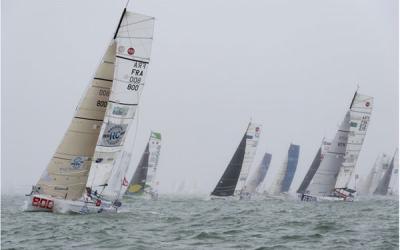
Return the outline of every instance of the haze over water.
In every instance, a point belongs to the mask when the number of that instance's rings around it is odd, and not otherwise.
[[[308,203],[286,199],[269,199],[265,198],[248,201],[218,200],[207,200],[205,196],[192,197],[162,195],[157,202],[140,199],[125,199],[126,210],[118,214],[106,215],[60,215],[48,213],[22,213],[23,196],[6,196],[2,195],[2,249],[183,249],[342,249],[398,249],[399,230],[398,225],[398,200],[383,198],[362,199],[353,203],[333,202]]]

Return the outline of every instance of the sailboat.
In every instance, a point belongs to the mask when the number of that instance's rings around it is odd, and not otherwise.
[[[270,192],[271,195],[278,195],[282,193],[286,193],[288,192],[295,174],[298,162],[300,147],[299,145],[291,144],[290,145],[288,151],[288,153],[284,161],[284,162],[278,172],[277,176],[276,176],[274,185],[272,185]]]
[[[158,199],[158,182],[155,177],[160,153],[161,145],[161,134],[156,132],[151,132],[149,140],[146,146],[145,150],[137,167],[127,190],[126,194],[130,195],[135,194],[144,194],[154,199]]]
[[[306,189],[310,183],[316,172],[317,171],[324,156],[328,151],[331,144],[331,143],[324,138],[320,147],[317,152],[317,153],[314,158],[309,169],[304,178],[297,191],[297,193],[303,195],[306,191]]]
[[[390,163],[390,159],[386,154],[382,154],[377,157],[377,158],[373,166],[362,185],[360,185],[360,191],[357,193],[364,195],[372,195],[373,193],[376,189],[385,172],[389,167]]]
[[[391,181],[395,167],[396,166],[394,165],[398,165],[398,152],[397,148],[392,158],[389,166],[385,171],[376,188],[374,192],[372,193],[375,195],[387,195],[389,192],[389,185]],[[398,166],[397,166],[397,170],[398,168]]]
[[[39,180],[28,196],[26,211],[39,211],[69,213],[82,213],[117,212],[121,204],[121,199],[129,183],[126,176],[130,160],[129,148],[132,144],[133,131],[132,127],[142,91],[145,84],[145,77],[149,66],[154,24],[154,18],[140,14],[127,11],[125,6],[114,35],[96,71],[76,109],[74,116],[61,142]]]
[[[392,195],[398,197],[399,195],[399,158],[398,151],[395,155],[393,163],[394,164],[390,182],[389,181],[388,195]]]
[[[261,162],[256,170],[246,185],[246,188],[245,193],[247,193],[250,195],[256,193],[260,185],[264,180],[268,170],[272,157],[272,155],[268,153],[265,153]]]
[[[349,108],[330,146],[328,151],[323,158],[305,193],[301,195],[301,200],[306,201],[329,200],[353,201],[356,190],[349,187],[349,184],[367,131],[373,106],[373,97],[360,94],[356,91]]]
[[[231,160],[222,176],[214,189],[211,194],[212,199],[227,197],[235,197],[244,198],[244,191],[246,188],[246,182],[250,168],[252,164],[256,151],[261,130],[261,126],[257,124],[250,122],[247,128],[245,133],[242,138]]]

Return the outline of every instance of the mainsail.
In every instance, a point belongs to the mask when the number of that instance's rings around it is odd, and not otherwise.
[[[300,146],[298,145],[290,144],[290,146],[288,150],[288,154],[286,155],[285,159],[278,172],[278,173],[275,178],[275,182],[270,191],[271,194],[275,195],[279,194],[283,192],[288,192],[296,170],[298,161]]]
[[[96,145],[104,117],[114,74],[115,48],[115,43],[111,43],[102,59],[102,61],[98,67],[94,76],[76,109],[74,116],[62,140],[44,172],[36,185],[36,190],[40,193],[63,199],[75,200],[80,198],[84,190]]]
[[[363,95],[356,92],[352,102],[350,106],[350,127],[348,135],[346,150],[344,160],[340,169],[335,186],[336,189],[347,189],[356,165],[358,158],[360,152],[365,138],[373,106],[373,98],[369,96]]]
[[[396,148],[396,151],[392,158],[391,162],[390,163],[389,168],[386,169],[384,174],[379,182],[379,183],[376,189],[373,194],[376,195],[387,195],[389,190],[389,185],[392,177],[393,171],[395,166],[396,158],[398,159],[398,155],[397,157],[398,152]]]
[[[311,181],[319,167],[322,160],[329,148],[331,143],[325,140],[323,140],[322,144],[317,152],[317,153],[309,169],[304,178],[297,191],[297,193],[304,194]]]
[[[260,125],[250,123],[236,151],[226,169],[224,173],[211,194],[215,196],[231,196],[235,194],[239,194],[245,186],[246,179],[255,154],[260,133]]]
[[[350,123],[350,115],[348,111],[345,117],[340,126],[334,138],[328,151],[324,156],[306,192],[314,195],[323,196],[327,196],[332,194],[335,185],[338,172],[341,165],[344,160],[344,157],[346,149],[347,138],[349,131]]]
[[[120,198],[123,193],[123,189],[128,186],[128,181],[125,175],[129,164],[129,155],[126,151],[130,144],[126,140],[133,124],[133,120],[139,103],[140,96],[144,86],[146,73],[150,59],[154,22],[154,18],[124,10],[119,26],[114,37],[115,48],[114,76],[105,80],[112,82],[111,90],[108,103],[103,104],[107,107],[95,150],[86,186],[90,190],[100,195],[104,198],[111,201]]]
[[[137,167],[127,190],[127,193],[141,193],[144,191],[155,192],[157,187],[157,183],[155,177],[160,153],[161,145],[161,133],[151,132],[150,136],[149,141],[146,146],[145,150]]]
[[[246,192],[251,193],[255,193],[260,184],[264,181],[266,175],[272,158],[272,155],[268,153],[265,153],[263,158],[261,162],[251,178],[246,185]]]

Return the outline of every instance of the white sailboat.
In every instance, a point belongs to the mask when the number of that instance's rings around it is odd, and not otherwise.
[[[393,168],[391,176],[391,179],[389,183],[388,194],[391,195],[398,197],[399,195],[399,159],[398,150],[396,150],[396,152],[394,156],[393,164]]]
[[[154,24],[154,18],[140,14],[130,12],[124,9],[115,33],[103,58],[79,105],[68,129],[50,162],[37,184],[33,188],[26,206],[26,211],[67,212],[85,213],[98,212],[116,212],[121,205],[120,200],[128,185],[128,180],[125,176],[129,166],[130,158],[129,147],[132,143],[130,140],[134,131],[131,129],[142,91],[145,84],[145,77],[149,66]]]
[[[385,170],[389,168],[390,160],[390,159],[386,154],[382,154],[377,157],[377,158],[372,168],[367,176],[365,180],[362,184],[359,192],[358,193],[362,195],[372,195],[374,191],[375,191],[377,187],[379,182],[384,174]]]
[[[376,188],[373,193],[375,195],[385,195],[392,194],[396,192],[396,187],[390,186],[390,184],[394,185],[397,181],[398,184],[398,180],[393,180],[393,177],[398,177],[398,173],[399,172],[394,170],[396,169],[398,170],[398,150],[397,148],[390,162],[389,167],[385,169],[383,174]],[[397,185],[397,189],[398,191],[398,187]],[[393,190],[390,189],[393,188]]]
[[[244,135],[238,147],[226,169],[221,178],[214,189],[211,194],[211,198],[214,199],[224,197],[233,197],[246,198],[248,194],[246,192],[246,182],[256,151],[261,131],[261,125],[255,124],[250,122]]]
[[[158,199],[158,182],[156,179],[156,172],[158,165],[161,147],[161,134],[156,132],[151,132],[150,137],[144,152],[132,178],[132,179],[126,192],[126,194],[130,195],[135,194],[144,194],[146,198],[148,197],[154,199]]]
[[[339,128],[328,150],[321,162],[319,167],[305,193],[301,195],[301,199],[306,201],[313,200],[332,200],[353,201],[355,190],[349,187],[349,185],[367,130],[373,105],[373,98],[369,96],[363,95],[356,92],[354,96],[349,109],[346,114],[344,119]]]

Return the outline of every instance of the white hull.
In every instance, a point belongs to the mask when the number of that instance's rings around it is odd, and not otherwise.
[[[238,196],[218,196],[210,195],[209,198],[209,200],[240,200],[240,197]]]
[[[305,194],[299,194],[299,197],[301,201],[312,201],[316,202],[323,201],[337,201],[348,202],[352,202],[354,201],[354,197],[345,197],[327,196],[316,196]]]
[[[49,212],[65,214],[80,214],[103,213],[117,213],[119,208],[115,206],[110,202],[100,201],[102,202],[90,201],[83,201],[79,200],[75,201],[60,199],[45,195],[31,195],[26,202],[25,205],[24,211],[29,212]]]

